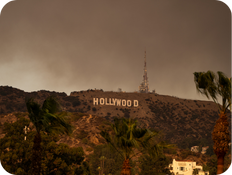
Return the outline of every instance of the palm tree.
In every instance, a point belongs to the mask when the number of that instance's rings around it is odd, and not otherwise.
[[[49,96],[44,102],[42,106],[42,107],[36,102],[35,102],[33,98],[26,100],[26,104],[29,115],[30,120],[33,124],[34,125],[36,130],[36,134],[34,138],[34,142],[32,156],[32,170],[31,174],[36,175],[40,175],[41,169],[41,145],[40,147],[41,139],[41,133],[42,131],[48,134],[51,133],[63,134],[64,133],[70,134],[72,132],[72,128],[70,124],[68,122],[66,116],[65,118],[65,113],[59,113],[61,114],[56,113],[59,112],[61,108],[55,97]]]
[[[229,147],[228,145],[230,141],[229,131],[228,128],[229,124],[227,120],[227,118],[226,111],[227,113],[229,107],[231,110],[231,79],[227,77],[226,76],[225,74],[221,72],[217,72],[218,77],[211,71],[207,71],[209,72],[194,72],[194,80],[196,85],[196,89],[202,94],[206,95],[207,98],[211,97],[216,104],[217,104],[219,108],[219,119],[217,120],[212,133],[212,137],[214,142],[214,146],[213,147],[214,151],[217,156],[217,174],[219,174],[223,173],[224,162],[224,158],[227,152]],[[218,104],[218,96],[221,96],[222,100],[222,105]]]
[[[151,142],[153,138],[157,133],[149,131],[151,130],[145,129],[137,128],[137,120],[129,119],[124,119],[126,118],[121,119],[115,118],[114,120],[114,124],[111,125],[114,133],[110,135],[107,131],[101,131],[101,135],[104,139],[105,137],[106,142],[122,156],[124,160],[122,168],[121,175],[131,175],[131,168],[129,162],[131,158],[139,154],[140,153],[144,153],[145,151],[151,153],[155,153],[153,148],[156,146],[152,147]],[[137,152],[134,152],[136,148]]]

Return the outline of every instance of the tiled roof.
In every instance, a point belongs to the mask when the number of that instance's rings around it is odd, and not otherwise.
[[[192,162],[194,161],[188,160],[175,160],[178,162]]]

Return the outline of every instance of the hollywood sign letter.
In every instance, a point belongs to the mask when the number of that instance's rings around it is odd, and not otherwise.
[[[131,107],[132,105],[132,101],[130,100],[120,99],[112,98],[106,99],[108,98],[93,98],[93,105],[99,105],[97,104],[104,105],[109,105],[120,106],[124,106]],[[133,100],[133,105],[134,107],[138,107],[138,100]]]

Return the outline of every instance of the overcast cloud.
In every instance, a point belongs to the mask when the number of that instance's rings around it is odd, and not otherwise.
[[[77,0],[68,1],[60,0],[18,0],[8,3],[3,9],[0,16],[0,86],[8,85],[29,92],[43,89],[52,91],[65,92],[69,95],[71,91],[77,91],[97,88],[106,91],[116,91],[120,88],[127,92],[137,91],[139,86],[142,81],[144,60],[144,53],[145,47],[147,54],[147,68],[150,91],[155,89],[158,94],[169,95],[190,99],[206,99],[197,93],[194,82],[193,73],[197,71],[223,71],[227,76],[231,76],[231,14],[229,9],[223,2],[212,0],[196,0],[192,1],[176,0],[137,0],[129,1],[119,0],[115,1],[103,0],[87,0],[83,1]]]

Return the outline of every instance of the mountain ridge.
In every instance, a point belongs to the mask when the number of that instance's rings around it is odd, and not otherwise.
[[[48,96],[52,95],[56,96],[62,107],[62,110],[70,112],[79,112],[97,116],[112,121],[114,117],[124,117],[129,118],[129,117],[137,119],[140,127],[144,127],[160,131],[164,134],[165,139],[172,143],[177,143],[181,142],[187,138],[199,139],[204,138],[211,141],[211,134],[216,121],[218,118],[218,107],[214,102],[197,100],[185,99],[166,95],[162,95],[151,93],[136,93],[114,92],[99,90],[75,91],[71,92],[69,96],[63,92],[48,91],[44,90],[28,92],[15,88],[7,86],[0,86],[0,114],[5,114],[15,112],[26,112],[25,98],[29,98],[32,97],[41,104]],[[130,100],[138,100],[138,107],[130,106],[131,107],[112,105],[93,105],[93,98],[99,98],[108,99],[110,98]],[[228,119],[230,124],[229,129],[231,129],[231,116],[228,110]]]

